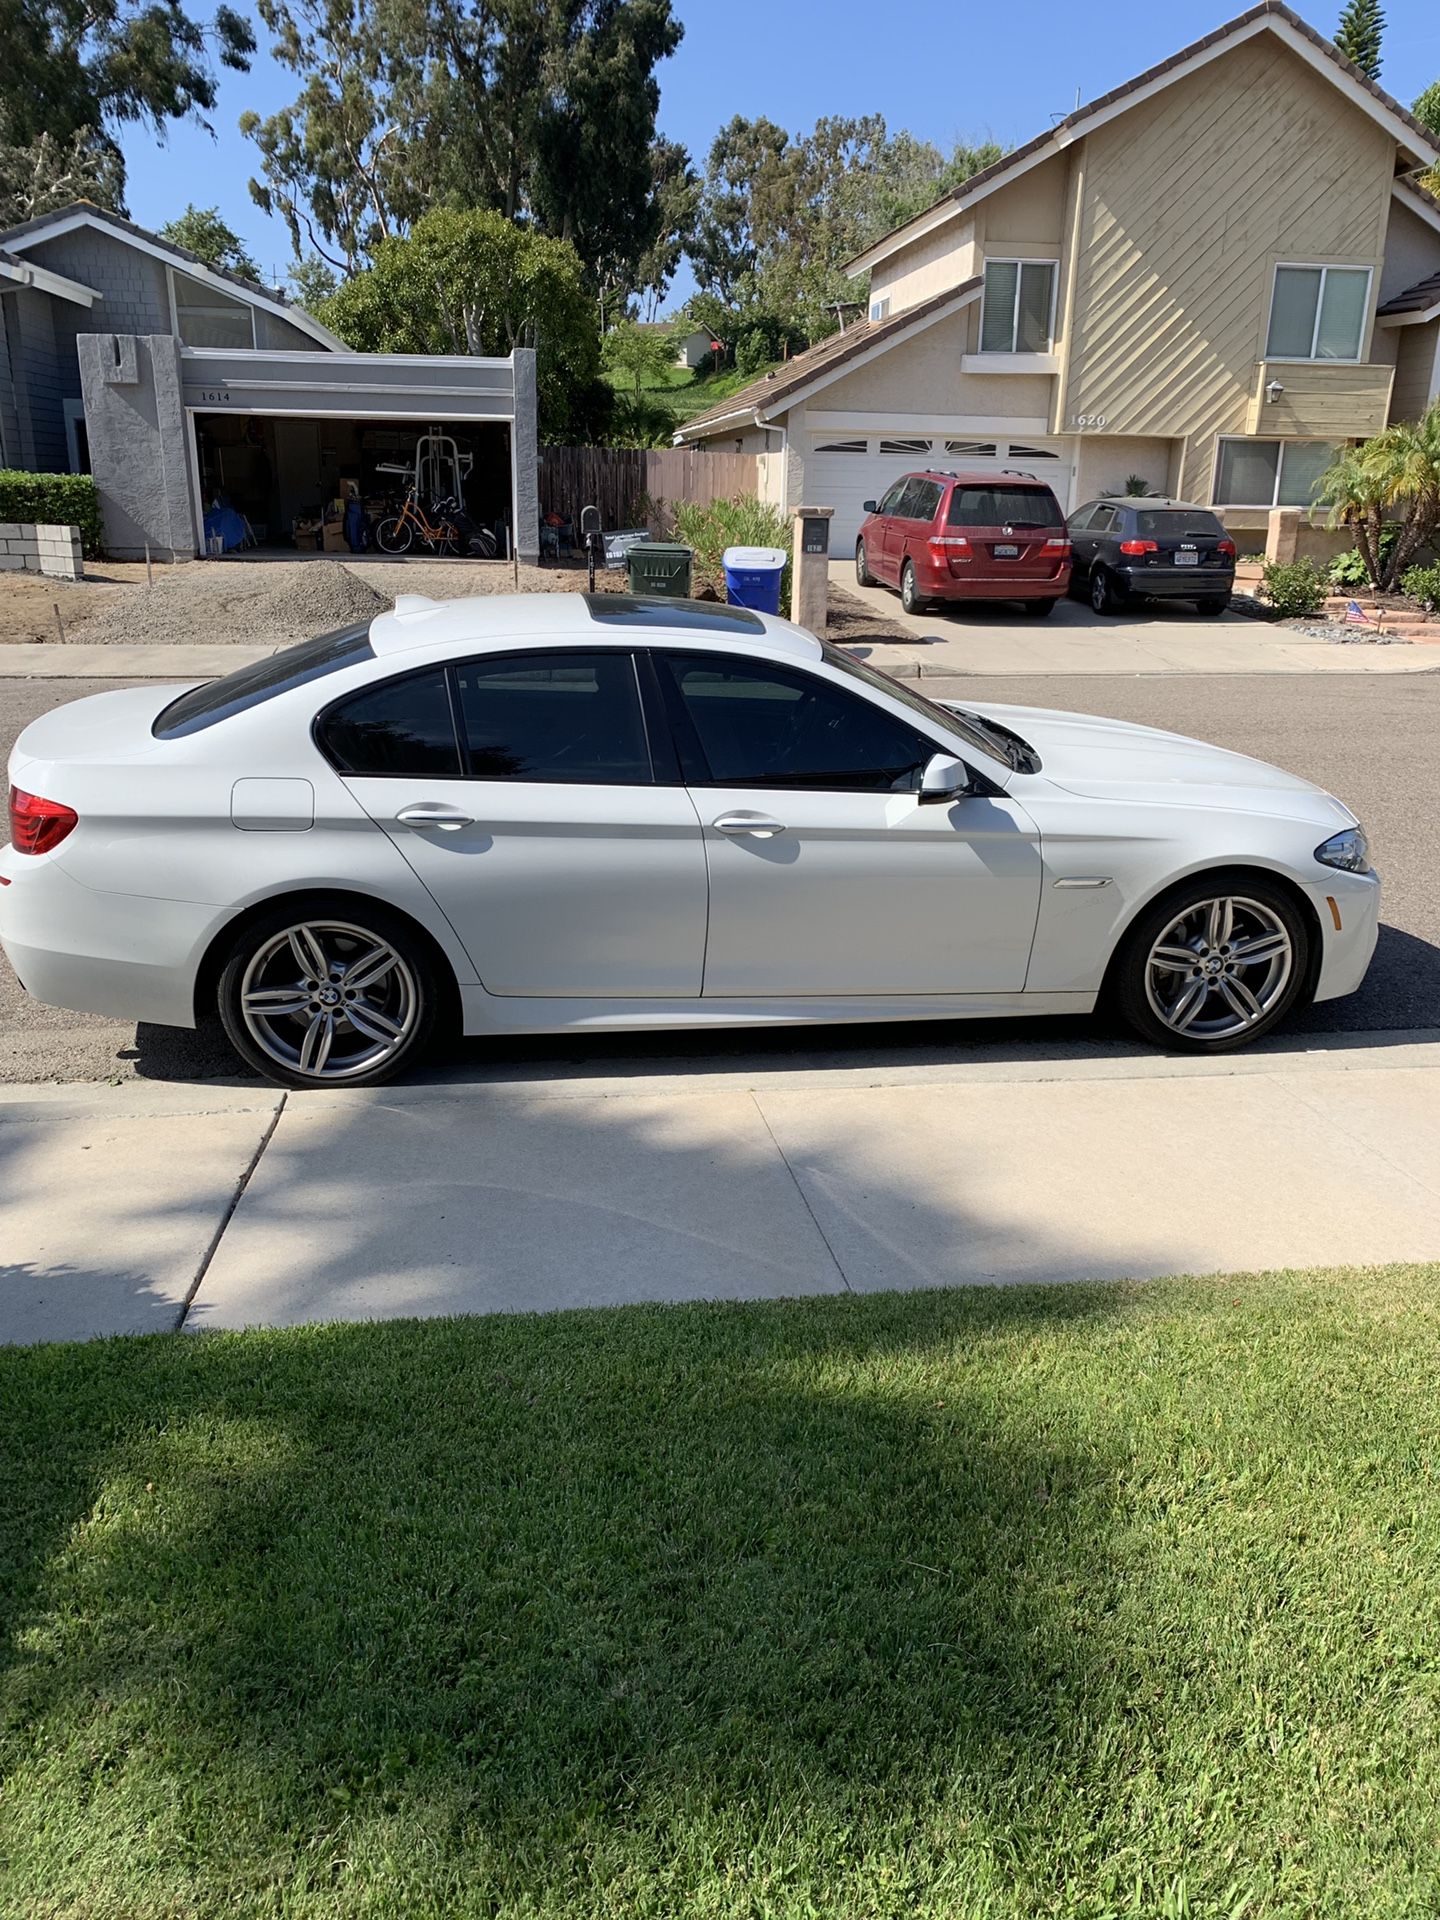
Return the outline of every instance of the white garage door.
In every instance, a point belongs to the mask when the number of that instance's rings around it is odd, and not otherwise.
[[[840,557],[852,553],[864,516],[864,501],[880,498],[893,482],[907,472],[919,470],[999,472],[1008,469],[1028,472],[1052,486],[1064,511],[1070,511],[1073,470],[1068,449],[1061,442],[909,437],[816,435],[805,467],[804,490],[807,502],[835,507],[831,531],[831,556]]]

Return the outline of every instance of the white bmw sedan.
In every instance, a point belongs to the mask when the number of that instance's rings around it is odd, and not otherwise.
[[[626,597],[536,595],[437,602],[406,596],[371,624],[324,636],[206,685],[113,691],[54,710],[22,733],[10,762],[11,843],[0,852],[0,942],[29,993],[59,1006],[184,1028],[215,1010],[250,1065],[288,1087],[375,1084],[411,1065],[441,1021],[473,1034],[1082,1013],[1104,999],[1143,1037],[1163,1047],[1228,1050],[1265,1034],[1298,1005],[1355,991],[1377,942],[1378,885],[1358,821],[1337,799],[1273,767],[1172,734],[1069,713],[938,704],[783,621],[728,607]]]

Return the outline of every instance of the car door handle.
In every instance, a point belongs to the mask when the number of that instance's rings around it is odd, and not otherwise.
[[[437,803],[418,803],[401,810],[396,816],[397,822],[413,828],[436,828],[442,831],[453,832],[473,824],[472,818],[459,811]]]
[[[730,835],[749,835],[761,838],[770,838],[785,831],[784,824],[764,816],[746,813],[736,813],[723,816],[711,823],[715,830]]]

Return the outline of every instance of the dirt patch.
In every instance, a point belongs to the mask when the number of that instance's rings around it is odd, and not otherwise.
[[[0,645],[60,642],[61,634],[56,615],[57,606],[66,639],[90,639],[89,624],[139,588],[143,592],[144,566],[104,562],[87,568],[86,577],[79,582],[67,582],[32,573],[6,573],[0,577]]]
[[[875,612],[857,597],[832,584],[829,585],[827,638],[838,644],[848,646],[863,644],[915,644],[915,635],[895,621]]]

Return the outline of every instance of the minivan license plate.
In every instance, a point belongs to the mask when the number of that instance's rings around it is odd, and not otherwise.
[[[1000,543],[995,545],[993,550],[995,557],[1018,557],[1019,549],[1017,545]]]

